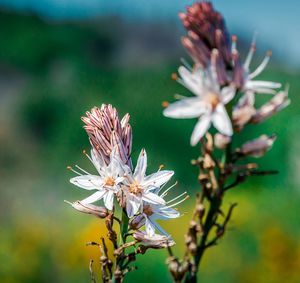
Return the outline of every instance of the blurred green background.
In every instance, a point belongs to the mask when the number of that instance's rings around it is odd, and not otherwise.
[[[198,155],[199,148],[189,147],[189,139],[195,120],[173,120],[162,117],[162,100],[172,100],[174,93],[188,93],[170,78],[171,73],[177,70],[180,56],[187,56],[181,47],[179,37],[183,30],[172,22],[137,22],[117,16],[104,15],[91,19],[46,20],[30,13],[1,9],[0,14],[0,176],[0,283],[89,282],[88,264],[91,256],[97,263],[99,256],[97,248],[84,246],[87,241],[97,241],[105,232],[102,221],[74,212],[63,200],[77,200],[86,196],[86,192],[72,186],[68,181],[72,174],[65,169],[67,165],[79,164],[88,170],[92,167],[81,151],[90,147],[80,119],[89,108],[109,102],[118,108],[120,115],[130,112],[134,136],[133,156],[135,160],[141,148],[146,147],[149,160],[149,171],[156,170],[161,163],[176,172],[174,179],[180,181],[177,190],[186,190],[193,196],[199,189],[196,179],[197,170],[190,165],[190,160]],[[300,282],[299,272],[300,266],[300,197],[299,193],[300,175],[299,113],[300,71],[275,55],[271,65],[260,78],[289,83],[292,105],[272,119],[258,126],[250,127],[238,138],[238,143],[264,134],[279,134],[273,149],[259,163],[263,169],[279,169],[279,175],[253,179],[229,193],[225,200],[225,206],[235,201],[239,204],[235,211],[227,233],[218,246],[208,251],[201,268],[201,282],[214,283],[265,283]],[[146,255],[138,258],[138,269],[127,277],[126,282],[171,282],[165,265],[166,251],[151,251]],[[183,232],[194,204],[192,197],[180,209],[187,213],[181,218],[162,225],[171,233],[178,244],[173,250],[178,256],[183,254]],[[251,37],[241,35],[240,46],[248,46]],[[264,56],[259,52],[257,58]]]

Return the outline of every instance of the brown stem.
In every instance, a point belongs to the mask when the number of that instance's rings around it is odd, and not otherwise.
[[[91,259],[89,264],[89,268],[91,280],[92,283],[96,283],[95,274],[94,276],[93,267],[93,260]]]

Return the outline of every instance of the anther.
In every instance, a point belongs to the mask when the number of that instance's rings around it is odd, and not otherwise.
[[[175,81],[179,78],[178,77],[176,73],[172,73],[171,76],[172,80],[176,80]]]
[[[165,108],[169,106],[169,102],[165,101],[163,101],[162,104],[163,107]]]

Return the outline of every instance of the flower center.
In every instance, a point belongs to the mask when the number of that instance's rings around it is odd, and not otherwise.
[[[106,177],[104,181],[104,185],[107,186],[114,186],[115,184],[115,179],[111,177]]]
[[[212,106],[213,109],[215,109],[220,102],[220,99],[218,95],[212,92],[209,92],[204,98],[204,99],[208,104]]]
[[[129,192],[136,195],[140,195],[143,191],[142,186],[141,188],[140,184],[136,183],[131,183],[133,184],[130,184],[129,188]]]
[[[151,216],[153,213],[153,211],[150,205],[146,205],[143,207],[143,211],[147,216]]]

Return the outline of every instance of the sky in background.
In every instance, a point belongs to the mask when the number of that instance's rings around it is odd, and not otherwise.
[[[224,14],[231,32],[246,32],[250,34],[258,31],[258,49],[260,41],[263,46],[271,47],[275,53],[276,58],[287,61],[297,67],[300,67],[300,0],[272,0],[263,1],[255,0],[250,1],[232,0],[214,0],[215,7]],[[110,1],[104,0],[0,0],[1,6],[24,11],[33,11],[44,17],[61,20],[69,18],[82,19],[89,18],[101,15],[118,15],[132,21],[142,20],[145,21],[177,21],[177,12],[184,10],[185,6],[195,1],[171,0],[114,0]]]

